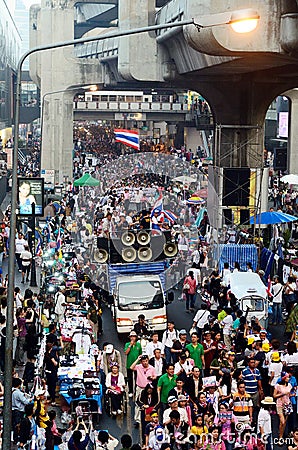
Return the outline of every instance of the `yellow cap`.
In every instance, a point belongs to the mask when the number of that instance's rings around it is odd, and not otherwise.
[[[263,343],[262,346],[262,350],[265,352],[269,352],[270,348],[270,347],[269,343]]]
[[[271,360],[274,362],[279,362],[280,360],[280,356],[278,352],[273,352],[271,356]]]
[[[255,338],[253,337],[248,337],[248,345],[251,345],[255,340]]]

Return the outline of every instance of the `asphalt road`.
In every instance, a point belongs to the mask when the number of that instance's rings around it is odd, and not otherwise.
[[[108,417],[104,411],[100,424],[100,429],[106,429],[111,434],[118,439],[120,438],[122,434],[127,433],[131,435],[134,443],[141,443],[140,430],[134,427],[134,420],[133,416],[134,412],[134,403],[132,399],[129,399],[128,404],[128,410],[126,415],[115,418]],[[101,340],[101,344],[105,342],[113,343],[114,347],[121,351],[123,364],[125,367],[125,357],[123,350],[126,339],[124,338],[119,338],[116,332],[111,313],[108,307],[104,307],[103,312],[103,334]],[[192,322],[193,315],[185,313],[185,306],[183,302],[176,299],[172,304],[168,306],[168,315],[170,320],[174,320],[178,330],[183,328],[190,329]]]
[[[126,415],[115,419],[109,417],[104,413],[100,423],[100,429],[106,429],[114,436],[118,439],[125,433],[131,434],[134,443],[140,443],[141,441],[139,430],[134,428],[134,421],[133,417],[134,409],[134,404],[131,399],[128,403],[128,411]],[[185,312],[185,306],[184,302],[178,300],[178,291],[175,291],[175,299],[173,303],[168,306],[168,315],[169,319],[174,321],[177,329],[179,330],[184,328],[188,331],[191,327],[194,314],[189,314]],[[125,364],[125,355],[123,355],[123,350],[125,339],[119,338],[115,330],[115,328],[110,311],[106,306],[103,311],[103,333],[101,341],[102,343],[108,341],[114,344],[115,348],[122,350],[123,364]],[[283,326],[278,327],[271,327],[270,331],[272,332],[273,336],[279,338],[284,342],[283,333],[284,335]],[[274,436],[276,436],[278,431],[278,421],[276,415],[272,417],[272,425],[274,432]],[[280,447],[274,444],[274,449],[286,449],[287,446]],[[196,308],[199,307],[200,302],[197,299]]]
[[[131,434],[134,443],[141,443],[140,429],[134,428],[134,403],[132,399],[129,398],[127,414],[116,418],[108,417],[104,412],[99,424],[99,429],[108,430],[110,434],[120,440],[121,436],[125,433]],[[178,299],[180,292],[175,290],[175,299],[173,303],[168,306],[168,315],[169,319],[174,321],[177,329],[179,330],[184,328],[188,331],[191,327],[194,314],[187,314],[185,311],[185,307],[184,302]],[[116,332],[109,307],[103,307],[103,334],[101,340],[101,345],[105,342],[111,342],[116,348],[122,352],[123,364],[125,367],[125,356],[123,352],[124,344],[126,340],[125,338],[119,338]],[[270,327],[273,336],[284,342],[284,329],[281,325],[280,327]],[[21,284],[21,275],[16,269],[15,285],[19,286],[23,289],[29,287],[29,283],[24,285]],[[7,271],[7,259],[4,260],[3,269],[4,275]],[[277,430],[277,419],[275,415],[273,418],[274,429]],[[196,303],[196,308],[199,308],[199,299]],[[273,446],[276,448],[282,449],[287,447],[281,447]],[[39,276],[37,276],[37,282],[39,282]],[[57,407],[57,412],[59,417],[59,411]],[[36,287],[34,290],[39,291]],[[19,375],[22,376],[21,370]]]

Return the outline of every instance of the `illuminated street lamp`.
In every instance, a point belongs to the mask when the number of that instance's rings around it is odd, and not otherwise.
[[[6,335],[5,350],[5,366],[4,383],[5,387],[4,396],[3,419],[3,431],[2,450],[11,450],[11,428],[12,392],[12,372],[13,368],[12,361],[14,330],[13,332],[14,312],[14,291],[15,269],[15,240],[17,220],[17,176],[18,154],[18,141],[21,98],[21,82],[22,66],[27,57],[35,53],[89,42],[102,41],[107,39],[140,34],[140,33],[171,29],[188,25],[195,25],[198,30],[215,26],[229,24],[232,26],[238,23],[236,31],[241,33],[250,31],[254,28],[243,30],[245,29],[240,27],[240,22],[243,23],[248,20],[258,20],[257,14],[254,10],[254,17],[251,16],[252,10],[247,9],[240,19],[240,11],[218,14],[177,22],[148,26],[141,28],[135,28],[130,30],[116,31],[108,34],[96,36],[91,36],[39,46],[31,49],[24,54],[20,59],[17,66],[16,103],[15,109],[14,132],[13,160],[12,177],[11,214],[10,228],[11,232],[8,272],[9,274],[9,280],[7,294],[8,301],[7,308]]]
[[[246,33],[251,32],[255,30],[258,24],[260,17],[257,11],[249,9],[245,9],[243,10],[235,11],[231,14],[231,18],[229,22],[229,23],[234,31],[238,33]]]
[[[226,25],[230,25],[233,30],[238,33],[242,34],[251,32],[255,30],[259,22],[260,16],[256,10],[248,8],[248,9],[237,10],[220,13],[212,14],[194,18],[193,23],[199,30],[219,26]]]

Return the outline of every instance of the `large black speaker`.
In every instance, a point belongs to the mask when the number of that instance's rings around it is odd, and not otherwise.
[[[281,170],[283,171],[287,169],[287,148],[275,148],[274,151],[274,169],[277,170]]]
[[[249,209],[241,209],[240,212],[240,225],[249,225],[250,221],[250,213]]]
[[[101,248],[106,250],[107,252],[109,249],[109,242],[107,238],[105,237],[98,237],[97,240],[97,248],[99,249]]]
[[[223,209],[223,211],[224,225],[230,226],[231,224],[232,226],[233,221],[232,216],[232,209],[225,208],[227,209]]]
[[[165,236],[162,234],[160,235],[153,235],[151,240],[152,260],[157,261],[164,260],[165,258],[165,256],[163,252],[164,245],[166,242]]]
[[[109,255],[110,257],[110,263],[113,264],[118,264],[123,262],[122,259],[121,253],[119,251],[123,246],[120,239],[113,238],[115,239],[109,239],[110,249]]]
[[[98,237],[97,240],[97,247],[98,248],[94,249],[93,256],[93,260],[98,263],[103,264],[107,262],[109,258],[109,243],[107,238],[103,237]]]
[[[151,233],[139,232],[140,233],[135,233],[136,238],[131,245],[128,245],[126,240],[122,237],[110,239],[99,237],[97,240],[97,248],[94,252],[94,260],[100,264],[107,263],[113,264],[126,263],[134,263],[165,260],[165,259],[175,257],[178,251],[176,244],[170,241],[171,236],[165,233],[158,235],[151,235]]]
[[[249,201],[250,173],[250,168],[223,168],[223,193],[222,206],[249,206]]]

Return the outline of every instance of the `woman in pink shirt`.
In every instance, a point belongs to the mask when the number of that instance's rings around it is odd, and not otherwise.
[[[189,273],[186,277],[183,284],[183,289],[185,293],[186,297],[186,312],[193,311],[194,311],[194,308],[195,300],[197,283],[195,278],[194,277],[194,273],[193,271],[189,271]]]
[[[284,432],[289,414],[286,414],[285,411],[286,407],[291,405],[290,397],[290,393],[292,389],[292,385],[289,383],[290,375],[285,372],[281,372],[281,380],[275,386],[273,396],[276,401],[276,407],[277,413],[279,417],[279,440],[282,441]]]

